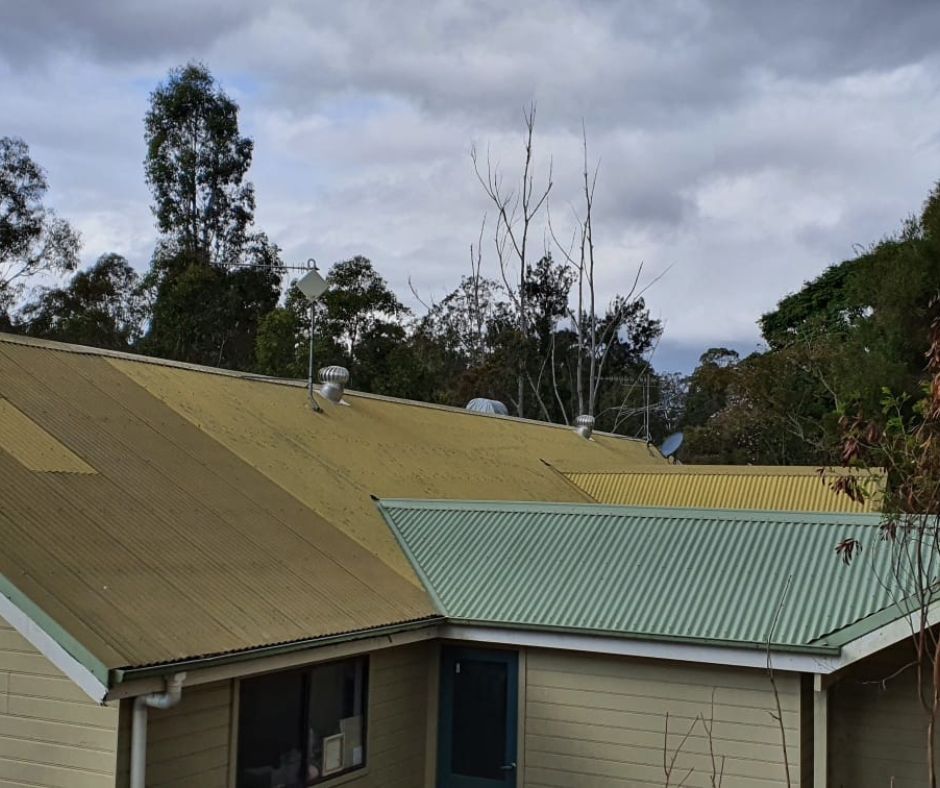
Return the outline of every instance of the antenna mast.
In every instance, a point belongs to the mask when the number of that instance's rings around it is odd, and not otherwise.
[[[307,260],[308,271],[297,283],[298,289],[302,292],[309,302],[309,318],[310,322],[308,360],[308,397],[313,411],[321,410],[314,397],[314,335],[315,303],[327,290],[328,284],[319,273],[315,259],[311,257]]]

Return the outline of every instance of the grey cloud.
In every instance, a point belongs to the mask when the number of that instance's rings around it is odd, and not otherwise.
[[[578,201],[581,119],[587,121],[592,155],[602,161],[595,215],[604,297],[627,286],[637,263],[646,260],[650,276],[674,266],[646,298],[655,314],[666,319],[669,346],[687,349],[714,344],[755,345],[757,317],[783,294],[851,251],[851,245],[875,241],[917,207],[940,172],[940,128],[934,107],[940,84],[940,61],[934,51],[940,7],[921,0],[769,3],[740,0],[584,1],[573,0],[344,2],[213,0],[104,3],[0,0],[1,132],[24,135],[50,173],[51,200],[84,231],[89,257],[113,247],[145,266],[154,236],[141,169],[143,116],[147,92],[171,66],[191,57],[203,59],[242,104],[242,125],[256,140],[253,178],[258,188],[258,224],[283,246],[289,261],[314,255],[324,264],[361,252],[373,256],[380,271],[405,295],[409,275],[426,297],[441,297],[465,270],[468,247],[487,208],[467,157],[471,141],[490,151],[512,177],[519,162],[522,104],[539,100],[538,151],[541,167],[554,157],[553,219],[568,228],[568,205]],[[486,263],[495,274],[488,241]]]
[[[0,0],[0,57],[15,67],[41,65],[63,53],[81,53],[95,61],[106,63],[138,62],[170,56],[187,58],[203,50],[221,35],[245,24],[250,14],[261,12],[265,5],[243,0],[161,0],[155,3],[148,0],[82,0],[78,2],[71,0]]]

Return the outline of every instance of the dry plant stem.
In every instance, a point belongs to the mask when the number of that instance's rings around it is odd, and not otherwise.
[[[791,788],[792,784],[790,771],[785,728],[783,721],[783,715],[779,692],[773,669],[771,651],[771,647],[774,631],[785,602],[792,580],[792,574],[788,576],[777,607],[775,611],[767,637],[766,658],[767,671],[774,697],[776,713],[771,712],[771,717],[777,721],[780,732],[786,781],[787,788]]]
[[[481,304],[481,285],[482,251],[483,237],[487,218],[485,214],[481,223],[476,249],[471,243],[470,250],[470,260],[472,289],[470,311],[474,325],[475,332],[474,343],[471,352],[475,364],[479,365],[482,361],[484,350],[484,330],[485,320]]]
[[[552,168],[550,163],[545,188],[536,191],[533,172],[533,143],[536,114],[536,106],[533,102],[523,113],[526,130],[524,165],[519,189],[505,188],[499,169],[487,154],[486,173],[482,172],[477,152],[472,148],[471,155],[477,177],[489,199],[496,208],[497,218],[494,234],[494,242],[502,278],[511,300],[518,310],[520,338],[524,343],[528,335],[529,309],[526,294],[526,285],[529,263],[529,233],[533,222],[545,204],[552,186]],[[517,415],[524,416],[525,388],[525,354],[520,357],[517,372]],[[513,261],[519,266],[516,283],[511,283],[508,268]]]
[[[669,714],[667,711],[665,719],[665,728],[663,750],[663,766],[665,779],[664,788],[670,788],[673,784],[671,780],[676,761],[683,748],[691,735],[699,718],[697,717],[693,720],[688,730],[681,739],[677,747],[673,752],[671,758],[668,757]],[[675,788],[681,788],[694,771],[690,768],[681,781],[675,784]]]
[[[707,723],[702,715],[701,719],[702,725],[706,733],[711,764],[711,771],[710,780],[712,788],[720,788],[723,778],[723,773],[725,762],[725,756],[720,756],[720,766],[715,754],[713,733],[714,723],[715,695],[716,689],[713,687],[711,692],[710,713],[709,719]]]
[[[643,263],[638,266],[630,288],[603,330],[598,330],[595,245],[593,238],[593,204],[599,169],[599,162],[591,169],[589,165],[589,155],[586,128],[582,122],[582,148],[583,152],[582,185],[583,214],[571,209],[577,226],[568,245],[561,242],[555,232],[550,211],[548,211],[548,225],[549,235],[568,266],[577,273],[577,306],[575,310],[569,309],[568,315],[574,327],[578,350],[574,377],[579,413],[595,416],[605,365],[616,336],[630,308],[643,293],[664,275],[666,270],[644,287],[638,288],[643,269]]]

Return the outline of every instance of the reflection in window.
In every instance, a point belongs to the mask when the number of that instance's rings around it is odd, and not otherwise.
[[[302,670],[270,674],[242,681],[240,689],[237,776],[237,788],[306,788],[365,765],[365,718],[368,658],[361,658],[328,663]]]

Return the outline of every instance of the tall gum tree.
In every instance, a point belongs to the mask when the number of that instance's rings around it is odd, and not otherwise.
[[[151,106],[145,117],[145,137],[146,143],[145,176],[155,198],[152,208],[159,231],[190,257],[204,257],[210,261],[220,263],[230,262],[240,253],[245,243],[247,230],[253,220],[255,204],[253,184],[244,181],[253,156],[253,141],[240,135],[238,123],[238,105],[221,90],[205,64],[191,63],[171,71],[166,81],[158,86],[150,96]]]
[[[44,171],[30,156],[28,145],[20,138],[0,137],[0,326],[10,327],[8,312],[20,296],[30,279],[41,273],[71,271],[77,266],[80,243],[79,235],[71,226],[43,204],[48,186]]]

